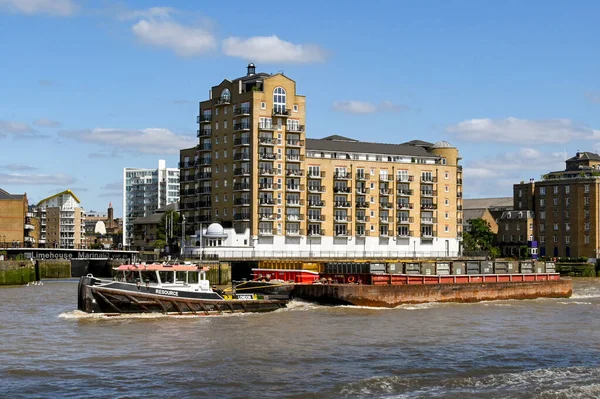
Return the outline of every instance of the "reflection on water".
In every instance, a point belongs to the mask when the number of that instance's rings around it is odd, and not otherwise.
[[[0,378],[6,397],[40,398],[45,397],[140,398],[144,397],[307,398],[531,398],[549,398],[600,397],[600,358],[597,343],[600,338],[600,279],[579,279],[574,282],[573,298],[457,304],[452,303],[404,305],[394,309],[378,309],[351,306],[326,307],[294,300],[288,308],[269,313],[195,317],[152,315],[120,316],[89,315],[76,310],[76,282],[48,282],[42,286],[0,288],[0,336],[4,339],[0,356]]]

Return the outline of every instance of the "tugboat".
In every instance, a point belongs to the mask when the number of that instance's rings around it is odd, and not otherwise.
[[[78,309],[88,313],[104,313],[109,315],[139,313],[157,313],[179,315],[217,315],[226,313],[267,312],[286,307],[289,297],[263,295],[256,293],[237,293],[234,288],[230,294],[211,288],[206,276],[207,268],[192,264],[142,264],[122,265],[114,269],[116,275],[112,280],[97,278],[90,274],[80,278],[78,290]]]

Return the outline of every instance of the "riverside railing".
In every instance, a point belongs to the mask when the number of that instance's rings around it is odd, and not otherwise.
[[[281,259],[304,259],[308,258],[323,259],[399,259],[403,258],[407,259],[418,258],[449,258],[461,256],[458,251],[373,251],[365,250],[331,251],[309,250],[254,250],[246,248],[242,249],[235,249],[199,248],[188,248],[186,254],[195,258],[217,258],[221,260],[251,260],[272,259],[276,258]]]

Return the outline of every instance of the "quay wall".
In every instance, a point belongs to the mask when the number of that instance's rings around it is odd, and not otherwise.
[[[291,295],[295,298],[326,304],[347,304],[359,306],[380,307],[394,307],[404,304],[413,304],[433,302],[475,302],[492,300],[551,298],[569,298],[572,294],[572,281],[568,279],[522,282],[486,283],[443,284],[407,285],[369,285],[347,284],[296,284]]]
[[[71,263],[68,261],[38,261],[34,263],[30,260],[16,260],[14,261],[0,261],[0,285],[21,285],[42,279],[57,278],[71,278]]]

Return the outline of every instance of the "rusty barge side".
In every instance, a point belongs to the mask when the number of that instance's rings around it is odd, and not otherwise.
[[[569,298],[572,294],[572,281],[568,279],[556,279],[558,280],[536,281],[468,283],[446,284],[392,285],[329,284],[296,284],[292,293],[294,298],[325,304],[350,305],[376,307],[394,307],[404,304],[412,304],[432,302],[475,302],[493,300],[522,299],[549,298]]]

